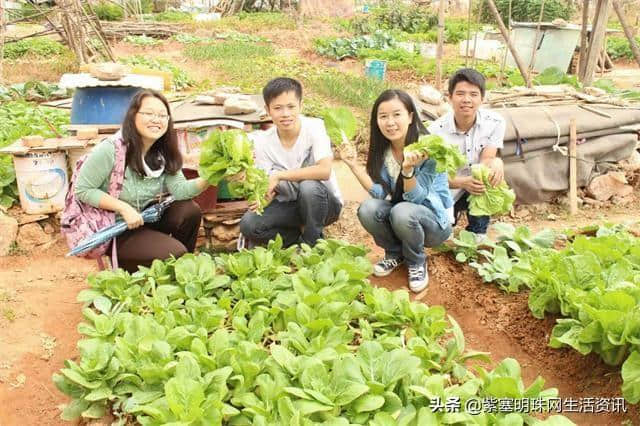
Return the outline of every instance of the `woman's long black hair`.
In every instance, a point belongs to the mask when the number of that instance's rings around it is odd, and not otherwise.
[[[393,190],[381,179],[381,170],[384,163],[385,152],[391,142],[382,133],[377,122],[377,116],[379,107],[381,103],[394,99],[398,99],[402,102],[406,109],[412,116],[412,120],[409,126],[405,140],[405,146],[416,142],[420,136],[429,133],[421,121],[417,110],[411,97],[405,91],[394,89],[390,89],[381,93],[374,103],[371,114],[370,123],[370,141],[366,169],[368,174],[374,182],[382,185],[389,194]]]
[[[127,149],[126,156],[126,165],[140,176],[145,176],[141,155],[143,146],[141,137],[136,127],[135,120],[144,98],[151,96],[160,100],[165,106],[169,115],[166,132],[154,143],[145,156],[145,161],[153,171],[161,167],[164,157],[165,172],[174,175],[182,168],[182,157],[178,147],[178,142],[176,133],[173,127],[173,122],[168,101],[161,93],[151,90],[140,90],[133,98],[125,116],[122,127],[122,136]]]

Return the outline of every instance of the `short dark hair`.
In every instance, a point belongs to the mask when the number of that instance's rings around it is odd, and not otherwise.
[[[474,69],[470,68],[463,68],[458,70],[449,78],[448,89],[449,95],[453,95],[453,93],[457,84],[462,81],[465,81],[479,88],[483,97],[484,97],[485,93],[485,77],[481,73]]]
[[[268,106],[272,100],[284,93],[289,92],[294,92],[299,101],[302,99],[302,84],[297,80],[286,77],[279,77],[269,81],[262,91],[265,104]]]

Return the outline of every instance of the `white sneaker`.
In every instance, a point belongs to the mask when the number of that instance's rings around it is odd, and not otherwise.
[[[404,260],[401,258],[389,258],[385,257],[385,258],[376,263],[373,267],[373,272],[375,276],[380,277],[384,277],[390,274],[404,263]]]
[[[426,262],[422,265],[408,265],[408,273],[409,287],[412,292],[418,293],[424,290],[428,286],[429,278],[427,266]]]

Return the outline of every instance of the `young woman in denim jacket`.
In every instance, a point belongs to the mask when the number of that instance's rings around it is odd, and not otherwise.
[[[385,249],[385,257],[374,265],[374,276],[387,276],[406,261],[408,268],[409,288],[416,293],[424,290],[428,284],[428,272],[424,247],[434,247],[445,241],[452,232],[450,213],[453,203],[449,189],[447,174],[435,172],[435,161],[418,153],[404,154],[404,147],[417,141],[420,136],[428,133],[421,121],[411,98],[406,92],[398,90],[386,90],[375,101],[371,115],[371,138],[365,171],[357,162],[352,144],[345,143],[340,150],[340,156],[350,168],[358,180],[373,198],[363,201],[358,210],[358,217],[362,225],[373,237],[377,245]]]

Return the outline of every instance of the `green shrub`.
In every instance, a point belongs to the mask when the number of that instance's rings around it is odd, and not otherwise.
[[[31,56],[51,58],[50,57],[64,54],[68,52],[68,48],[59,42],[46,37],[33,38],[25,39],[12,43],[5,44],[3,57],[6,59],[13,60],[21,58],[27,55]]]
[[[437,16],[429,9],[423,6],[413,5],[406,5],[399,2],[384,2],[380,7],[374,8],[370,14],[354,18],[351,23],[351,30],[357,34],[368,34],[373,32],[377,29],[398,30],[411,33],[427,32],[437,24]]]
[[[539,20],[542,0],[528,0],[526,1],[512,1],[512,13],[511,11],[512,20],[516,22],[536,22]],[[573,3],[568,0],[546,0],[544,6],[543,21],[550,21],[559,18],[569,21],[575,11]],[[509,16],[509,6],[510,0],[495,0],[495,3],[506,26],[508,24]],[[487,2],[482,2],[481,17],[481,21],[485,23],[495,23]]]
[[[105,1],[102,1],[92,6],[95,13],[100,20],[109,21],[121,21],[124,17],[124,12],[123,8],[113,3]]]
[[[619,59],[633,59],[634,57],[630,44],[628,39],[623,37],[612,37],[607,39],[607,52],[612,60]],[[640,36],[635,37],[636,43],[640,45]]]
[[[372,49],[379,49],[384,50],[393,47],[395,42],[392,36],[388,33],[378,29],[373,35],[364,35],[353,38],[321,38],[314,40],[315,49],[319,54],[337,59],[341,59],[347,57],[357,57],[358,50],[365,48]]]

